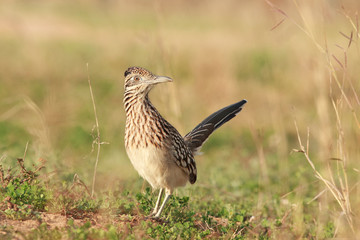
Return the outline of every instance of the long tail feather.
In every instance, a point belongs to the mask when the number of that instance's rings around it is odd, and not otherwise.
[[[242,110],[243,106],[248,101],[243,100],[239,102],[228,106],[223,108],[212,114],[205,119],[199,124],[191,131],[185,135],[184,139],[187,145],[192,151],[195,155],[199,151],[204,142],[208,139],[209,135],[225,123],[233,118]]]

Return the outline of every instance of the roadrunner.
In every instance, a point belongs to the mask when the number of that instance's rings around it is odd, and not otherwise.
[[[193,156],[198,152],[211,133],[225,123],[234,117],[241,111],[243,106],[248,101],[244,100],[219,110],[209,116],[198,125],[191,131],[183,137],[179,133],[169,122],[164,119],[150,101],[148,95],[150,91],[156,84],[173,81],[170,77],[158,76],[143,68],[139,67],[130,67],[124,72],[125,80],[124,105],[126,114],[125,147],[132,164],[142,178],[149,182],[153,189],[160,189],[158,198],[151,216],[158,219],[173,191],[177,187],[184,186],[188,181],[192,184],[196,183],[197,175],[196,164]],[[161,205],[159,203],[165,190],[165,197]]]

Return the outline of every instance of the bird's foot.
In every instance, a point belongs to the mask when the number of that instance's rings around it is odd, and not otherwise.
[[[148,215],[148,217],[152,217],[156,215],[158,211],[158,209],[155,209],[151,212],[152,213]]]
[[[155,216],[157,212],[154,210],[155,211],[151,211],[153,212],[151,213],[144,218],[148,219],[152,219],[156,217]]]
[[[152,213],[145,217],[146,220],[150,220],[161,221],[160,214],[156,211],[154,210]]]

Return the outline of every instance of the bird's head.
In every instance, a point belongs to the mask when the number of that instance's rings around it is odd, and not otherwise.
[[[124,87],[125,85],[125,92],[133,90],[135,94],[147,95],[153,86],[159,83],[169,82],[174,81],[170,78],[165,76],[158,76],[152,73],[146,69],[139,67],[131,67],[126,70],[124,74],[125,80]]]

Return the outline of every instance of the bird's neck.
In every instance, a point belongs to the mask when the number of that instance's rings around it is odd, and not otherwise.
[[[136,114],[134,115],[140,114],[144,114],[144,111],[158,112],[151,102],[149,98],[148,94],[141,94],[141,95],[133,93],[132,91],[126,91],[124,95],[124,104],[125,112],[127,117],[131,114]]]
[[[125,140],[125,144],[126,148],[133,147],[137,148],[142,147],[147,147],[149,143],[158,148],[164,145],[164,140],[167,136],[162,129],[164,128],[163,124],[166,122],[150,101],[148,95],[140,96],[125,93],[124,98],[124,104],[126,115]],[[157,143],[154,142],[154,138],[158,139]]]

